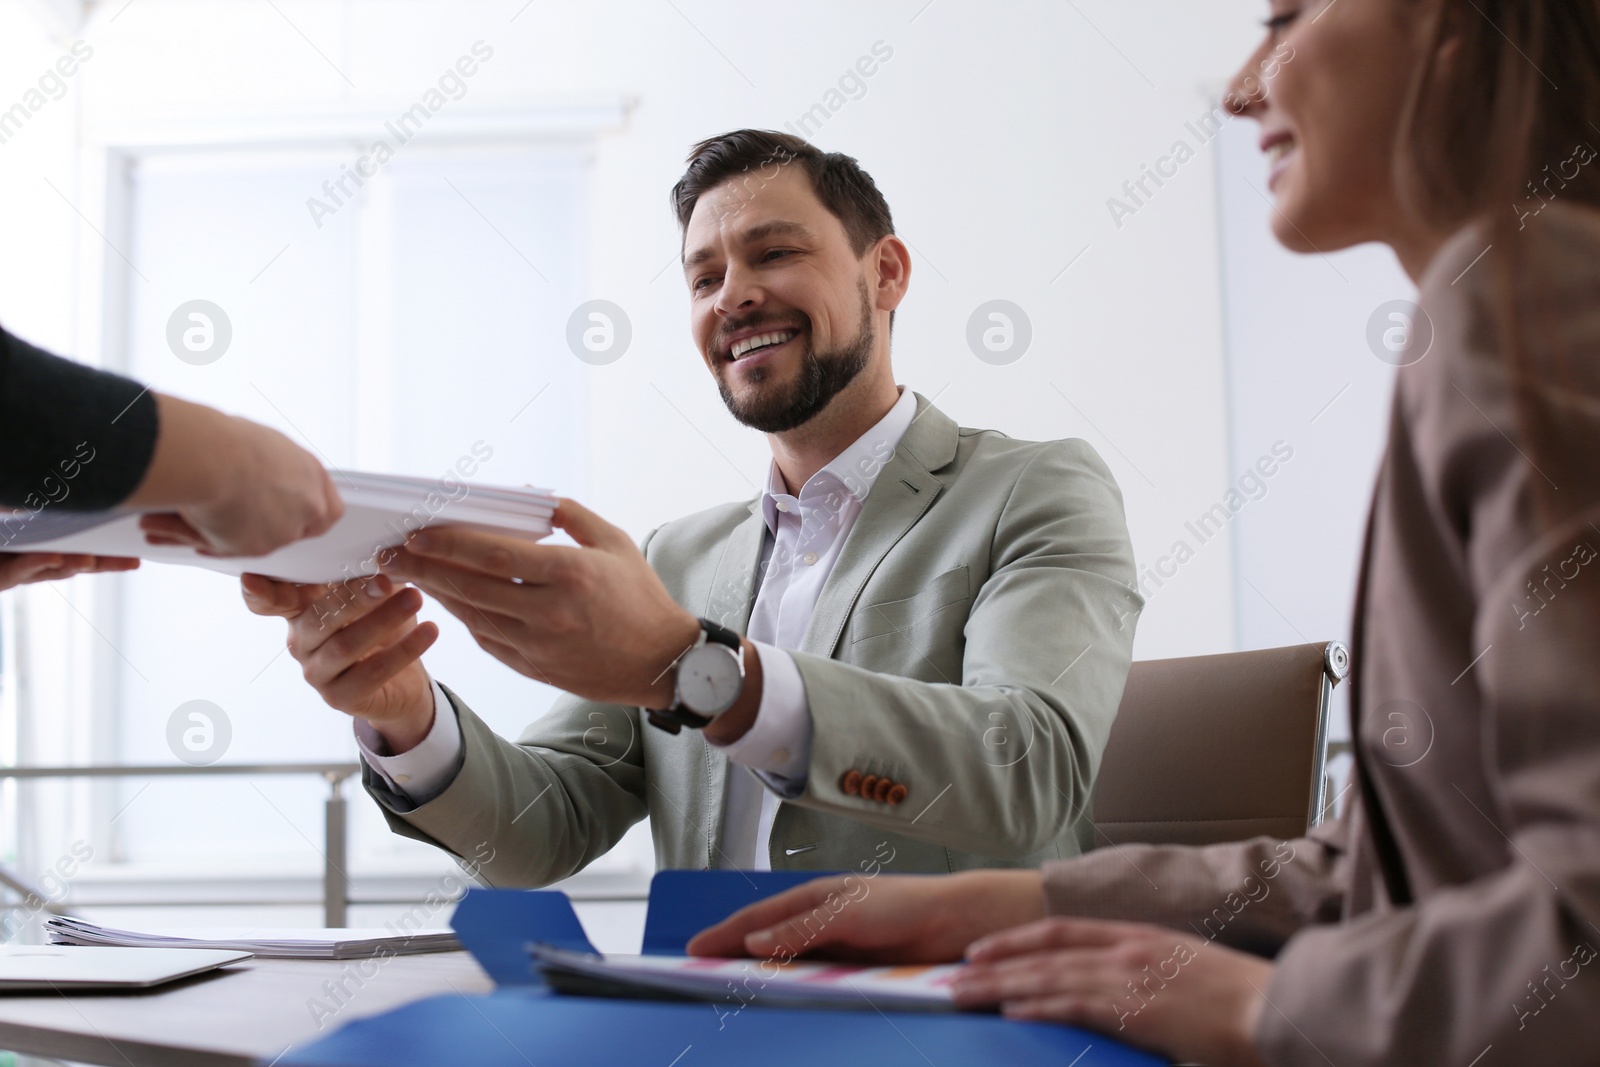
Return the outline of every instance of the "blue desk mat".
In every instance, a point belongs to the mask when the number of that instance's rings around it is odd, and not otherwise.
[[[879,1064],[948,1067],[1005,1064],[1009,1067],[1156,1067],[1165,1061],[1104,1036],[1063,1026],[1009,1021],[994,1015],[773,1009],[729,1005],[602,999],[552,994],[531,965],[525,946],[532,940],[593,951],[568,897],[559,891],[473,890],[463,900],[450,921],[462,942],[500,987],[490,995],[438,995],[371,1018],[353,1021],[313,1045],[291,1051],[276,1061],[278,1067],[398,1067],[460,1064],[484,1067],[635,1065],[685,1067],[714,1063],[811,1066],[837,1058]],[[818,876],[817,872],[666,871],[652,879],[643,948],[650,954],[678,954],[691,935],[749,904]]]
[[[1130,1049],[1109,1038],[1063,1026],[1019,1022],[986,1015],[744,1008],[732,1011],[721,1005],[595,999],[557,995],[537,987],[516,987],[481,996],[445,995],[424,1000],[384,1015],[354,1021],[310,1047],[292,1050],[277,1061],[277,1067],[529,1067],[703,1067],[710,1064],[769,1067],[808,1067],[848,1063],[948,1067],[1157,1067],[1166,1061]]]

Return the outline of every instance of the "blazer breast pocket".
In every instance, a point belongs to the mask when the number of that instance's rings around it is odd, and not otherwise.
[[[854,612],[850,626],[852,644],[887,634],[909,633],[920,623],[970,599],[969,570],[966,565],[961,565],[934,578],[923,590],[908,598],[859,606]]]

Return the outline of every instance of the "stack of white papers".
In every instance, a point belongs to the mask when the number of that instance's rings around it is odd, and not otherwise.
[[[646,955],[597,955],[533,943],[528,948],[549,984],[561,992],[593,996],[652,997],[800,1008],[920,1011],[955,1011],[950,982],[962,965],[874,966],[819,962]]]
[[[150,948],[189,948],[240,951],[267,958],[342,960],[456,950],[461,946],[449,929],[423,929],[409,935],[382,928],[310,928],[304,929],[213,927],[167,928],[132,931],[103,927],[77,918],[56,916],[47,921],[46,928],[53,944]]]
[[[186,547],[150,545],[138,525],[139,515],[130,512],[70,513],[48,505],[36,512],[0,513],[0,552],[57,552],[129,557],[201,567],[233,575],[256,573],[288,581],[313,583],[332,582],[377,574],[379,557],[422,527],[459,526],[536,540],[549,534],[558,499],[546,490],[495,487],[463,482],[332,470],[331,475],[345,503],[345,516],[327,534],[291,544],[263,557],[218,559],[201,555]]]

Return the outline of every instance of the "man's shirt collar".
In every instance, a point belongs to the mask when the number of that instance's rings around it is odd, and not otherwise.
[[[769,530],[776,534],[778,511],[797,507],[805,510],[824,505],[829,493],[839,493],[863,502],[916,416],[916,398],[911,390],[901,387],[899,400],[881,420],[808,480],[797,497],[789,495],[775,459],[770,465],[768,485],[762,499],[763,516]],[[836,498],[836,504],[842,504],[842,498]]]

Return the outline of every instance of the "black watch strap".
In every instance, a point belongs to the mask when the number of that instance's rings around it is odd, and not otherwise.
[[[710,724],[712,719],[680,706],[676,706],[666,709],[643,709],[650,724],[676,736],[684,727],[701,729]],[[699,622],[708,642],[720,643],[738,653],[742,653],[742,637],[736,632],[701,616]]]
[[[703,617],[698,620],[709,641],[720,643],[736,651],[742,651],[742,635]]]
[[[671,734],[676,735],[686,726],[695,729],[701,729],[710,724],[712,720],[683,708],[673,708],[664,710],[644,709],[650,724]]]

